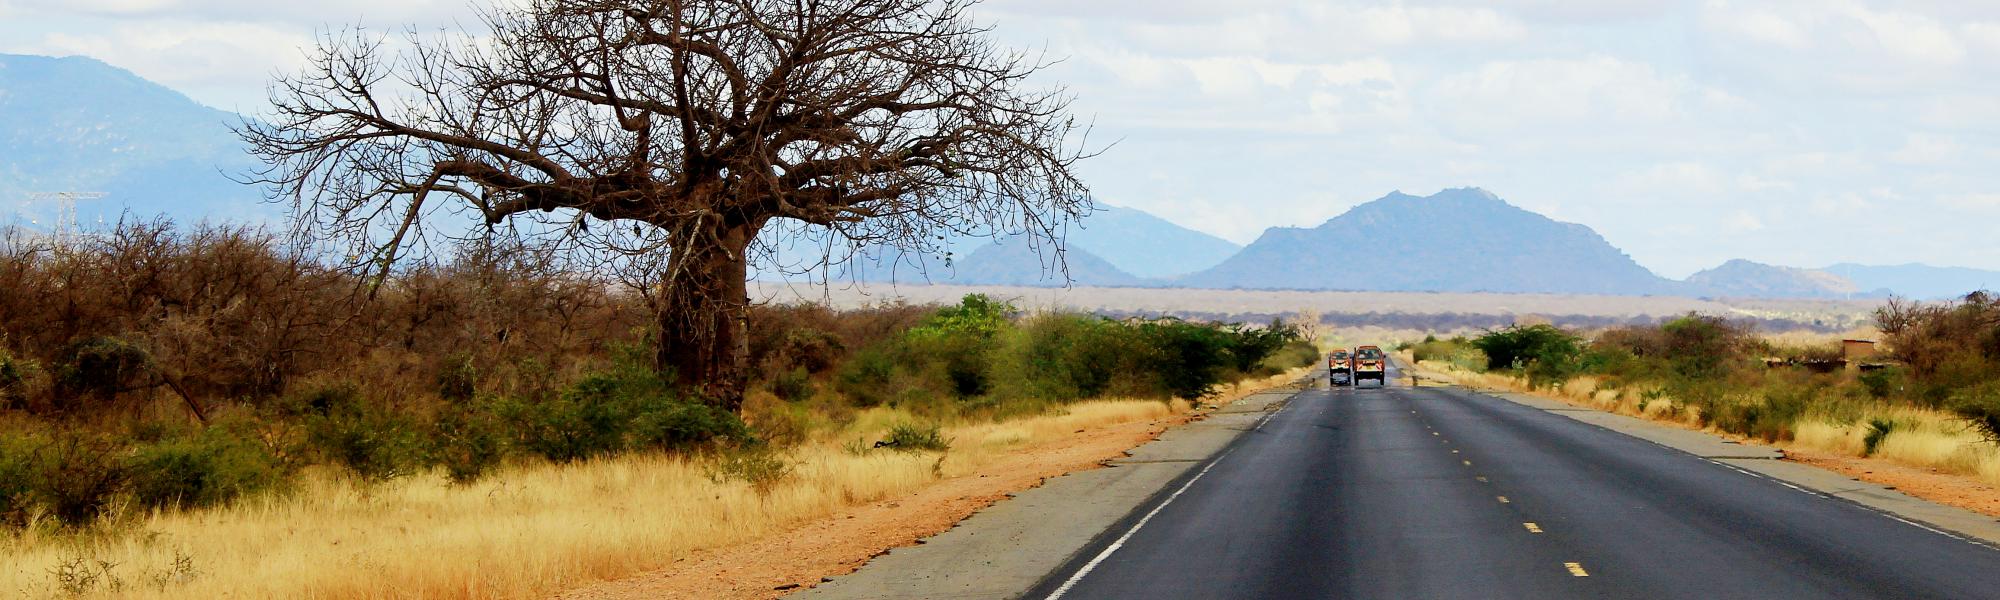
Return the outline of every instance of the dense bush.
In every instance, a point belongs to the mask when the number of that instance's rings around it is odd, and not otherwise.
[[[131,492],[138,505],[149,508],[179,508],[214,506],[241,496],[271,488],[285,476],[279,461],[254,440],[245,438],[225,428],[212,428],[184,438],[164,441],[138,448],[127,464],[131,479]]]
[[[1523,326],[1518,325],[1488,332],[1473,340],[1472,344],[1488,357],[1488,368],[1493,370],[1525,368],[1536,362],[1565,362],[1574,360],[1580,353],[1581,347],[1579,337],[1547,324]]]
[[[13,432],[0,431],[0,525],[19,526],[27,520],[29,508],[33,502],[34,464],[33,459],[38,443],[30,438]]]
[[[1877,312],[1878,325],[1884,333],[1892,354],[1905,368],[1894,375],[1899,383],[1906,383],[1913,402],[1932,407],[1949,408],[1964,417],[1989,440],[2000,444],[2000,300],[1985,292],[1976,292],[1955,303],[1923,304],[1892,300]]]
[[[1518,325],[1495,331],[1490,331],[1472,341],[1473,345],[1486,355],[1488,370],[1512,369],[1519,370],[1528,376],[1532,384],[1537,386],[1558,384],[1575,375],[1581,367],[1582,341],[1579,337],[1550,325],[1538,324],[1525,326]]]
[[[1231,355],[1232,342],[1227,331],[1215,326],[1186,322],[1175,318],[1140,323],[1137,327],[1138,337],[1143,345],[1141,360],[1154,379],[1156,388],[1167,397],[1198,399],[1212,395],[1216,385],[1222,382],[1227,368],[1236,362],[1236,357]]]
[[[119,393],[140,389],[147,384],[151,374],[151,358],[145,350],[126,340],[109,336],[85,338],[70,344],[63,352],[56,373],[57,395],[64,399],[91,397],[108,402]],[[61,410],[81,408],[77,406],[60,406]]]
[[[457,484],[469,484],[481,479],[502,463],[508,450],[505,428],[487,404],[482,404],[443,412],[433,425],[430,454],[444,470],[448,479]]]
[[[893,426],[879,446],[907,452],[926,451],[944,452],[950,448],[950,440],[943,435],[940,426],[933,424],[899,423]]]
[[[732,453],[760,445],[742,419],[680,394],[650,372],[651,350],[620,346],[621,341],[650,339],[649,286],[622,290],[595,265],[572,265],[497,237],[390,270],[354,269],[262,230],[227,227],[181,228],[161,221],[122,223],[112,230],[58,239],[0,235],[0,413],[0,522],[22,525],[31,514],[81,526],[115,506],[166,509],[203,507],[286,486],[300,467],[324,463],[369,483],[438,470],[456,483],[473,482],[511,460],[573,461],[632,451]],[[1070,313],[1024,317],[1006,302],[976,295],[946,307],[891,304],[839,311],[823,305],[757,305],[748,311],[751,387],[789,402],[758,402],[758,432],[785,443],[806,440],[815,423],[867,406],[894,405],[930,417],[1018,414],[1091,397],[1200,398],[1231,376],[1270,373],[1318,359],[1290,326],[1247,327],[1162,319],[1113,320]]]
[[[1410,345],[1409,349],[1413,359],[1420,362],[1433,361],[1448,363],[1462,369],[1478,372],[1487,370],[1490,363],[1488,357],[1468,339],[1462,336],[1442,340],[1432,336],[1420,342]]]
[[[555,397],[509,401],[502,408],[521,447],[554,462],[572,462],[639,448],[678,451],[694,450],[709,445],[751,441],[747,426],[736,416],[703,404],[683,401],[666,381],[648,372],[630,369],[587,377]]]
[[[684,403],[647,404],[634,418],[632,442],[635,446],[657,450],[683,452],[699,450],[730,444],[742,444],[755,441],[745,423],[735,415],[706,404]]]
[[[122,448],[113,440],[101,435],[82,432],[64,432],[36,449],[31,457],[29,471],[31,500],[62,524],[74,526],[89,525],[104,513],[118,494],[124,490],[131,473],[120,455]]]

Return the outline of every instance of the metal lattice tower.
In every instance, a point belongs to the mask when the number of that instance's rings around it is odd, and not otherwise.
[[[107,194],[103,192],[91,192],[64,191],[60,192],[39,192],[31,194],[31,198],[38,201],[56,200],[59,204],[58,214],[55,222],[52,226],[52,232],[59,237],[68,235],[77,226],[76,219],[76,201],[81,200],[94,200],[104,198]]]

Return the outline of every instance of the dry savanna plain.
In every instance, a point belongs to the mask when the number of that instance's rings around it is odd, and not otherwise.
[[[1192,409],[1186,403],[1103,398],[1033,415],[1005,419],[947,418],[935,421],[949,449],[910,453],[867,452],[865,446],[895,425],[931,418],[899,409],[875,408],[853,413],[839,423],[802,428],[793,444],[769,464],[703,456],[622,455],[567,464],[515,460],[474,485],[456,485],[431,469],[382,484],[359,484],[327,467],[307,468],[291,492],[256,496],[217,508],[183,511],[113,510],[118,524],[81,533],[35,527],[0,543],[9,564],[0,571],[0,593],[86,597],[343,597],[530,598],[565,593],[578,597],[645,597],[727,589],[726,597],[761,597],[857,568],[876,552],[915,541],[1016,490],[1069,470],[1089,468],[1187,418]],[[985,294],[1034,315],[1071,313],[1260,323],[1283,317],[1324,347],[1371,343],[1385,345],[1538,322],[1582,329],[1657,323],[1694,312],[1758,322],[1762,334],[1823,342],[1866,325],[1877,303],[1869,301],[1749,301],[1653,297],[1101,288],[807,285],[765,282],[752,285],[752,297],[770,305],[821,304],[840,311],[900,305],[950,305],[971,294]],[[758,550],[806,531],[851,531],[854,543],[767,552]],[[761,390],[752,396],[752,425],[762,429],[800,407]],[[925,495],[924,490],[967,478],[992,481],[974,490]],[[1014,464],[1042,465],[1028,477],[1000,480],[992,470]],[[873,515],[883,526],[838,525],[858,514]],[[1261,384],[1277,385],[1304,372],[1295,369]],[[726,573],[688,568],[730,562]]]

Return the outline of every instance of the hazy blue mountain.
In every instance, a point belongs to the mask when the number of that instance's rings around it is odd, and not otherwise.
[[[1890,266],[1874,266],[1845,263],[1828,267],[1822,270],[1850,279],[1862,289],[1887,290],[1897,295],[1919,299],[1945,299],[1961,297],[1971,291],[2000,289],[2000,271],[1995,271],[1956,267],[1938,267],[1915,263]]]
[[[56,216],[55,203],[30,200],[33,192],[83,191],[108,193],[105,199],[77,203],[79,220],[116,219],[126,208],[142,216],[166,213],[183,220],[257,219],[282,212],[262,202],[259,189],[229,180],[257,164],[229,128],[241,119],[234,114],[205,107],[177,92],[88,57],[57,58],[0,54],[0,208],[27,218],[45,220]]]
[[[1138,209],[1101,205],[1103,209],[1087,217],[1068,233],[1069,248],[1087,250],[1127,273],[1144,278],[1167,278],[1196,272],[1215,266],[1241,250],[1241,246],[1215,236],[1178,225]]]
[[[1100,210],[1073,223],[1064,237],[1065,256],[1074,285],[1126,286],[1143,284],[1210,267],[1233,255],[1240,247],[1221,238],[1183,227],[1137,209],[1100,205]],[[1024,235],[1000,237],[950,236],[940,242],[944,249],[937,253],[919,256],[890,249],[874,250],[865,258],[835,271],[835,278],[877,282],[1012,285],[1063,285],[1060,271],[1045,278],[1042,273],[1052,267],[1053,255],[1035,249],[1048,250],[1046,244],[1030,245]]]
[[[1062,253],[1062,265],[1057,264],[1055,253],[1045,247],[1039,250],[1021,240],[1005,240],[979,247],[965,259],[953,265],[953,283],[1045,287],[1084,286],[1107,287],[1131,287],[1148,285],[1153,282],[1124,272],[1110,262],[1081,247],[1071,247]],[[1066,264],[1067,276],[1059,267]]]
[[[1415,197],[1397,192],[1355,208],[1315,228],[1273,228],[1237,255],[1208,270],[1177,280],[1175,285],[1216,288],[1553,293],[1641,295],[1677,293],[1681,285],[1646,270],[1586,226],[1559,222],[1514,206],[1481,189],[1464,188],[1443,191],[1428,197]]]
[[[1846,277],[1825,271],[1771,265],[1738,259],[1729,261],[1717,267],[1696,273],[1687,279],[1691,292],[1709,296],[1728,297],[1784,298],[1854,298],[1878,296],[1883,294],[1866,289]]]

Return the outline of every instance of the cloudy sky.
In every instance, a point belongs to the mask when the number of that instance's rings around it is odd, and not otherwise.
[[[1551,0],[1361,2],[1245,0],[989,0],[982,12],[1005,41],[1065,58],[1046,77],[1076,93],[1076,112],[1096,121],[1096,139],[1118,143],[1084,170],[1101,200],[1141,209],[1246,244],[1270,226],[1311,226],[1392,190],[1427,195],[1444,187],[1481,186],[1522,207],[1591,226],[1651,269],[1676,278],[1734,257],[1805,267],[1847,261],[2000,267],[2000,15],[2000,3],[1978,2]],[[357,22],[379,28],[448,26],[472,14],[465,0],[254,1],[250,0],[0,0],[0,52],[95,56],[221,108],[256,113],[268,74],[294,66],[315,31]]]

